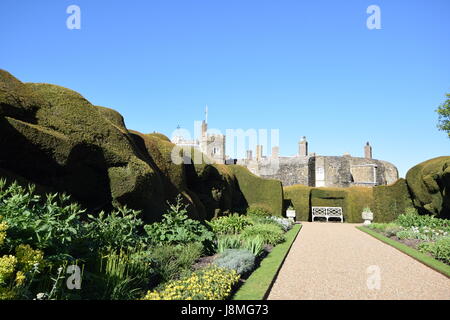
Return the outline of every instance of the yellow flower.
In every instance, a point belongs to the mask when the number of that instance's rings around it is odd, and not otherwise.
[[[0,284],[2,284],[6,282],[6,280],[10,278],[14,272],[15,266],[16,268],[17,261],[16,257],[15,257],[11,255],[6,256],[6,255],[0,258]]]
[[[16,274],[16,280],[15,278],[16,283],[18,286],[22,286],[24,283],[26,279],[25,275],[22,271],[18,271]]]

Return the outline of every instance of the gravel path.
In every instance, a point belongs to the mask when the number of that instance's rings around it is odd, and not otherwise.
[[[285,261],[283,266],[269,295],[268,299],[296,300],[310,299],[450,299],[450,279],[386,244],[355,228],[356,224],[336,223],[305,222]]]

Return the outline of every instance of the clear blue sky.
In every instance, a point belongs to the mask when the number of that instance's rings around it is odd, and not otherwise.
[[[115,108],[125,117],[127,127],[144,132],[158,131],[170,135],[178,124],[192,130],[194,120],[202,120],[204,105],[209,104],[209,125],[224,131],[228,128],[280,129],[280,147],[282,156],[296,154],[298,141],[303,134],[308,137],[310,151],[325,155],[341,155],[345,152],[362,157],[365,141],[371,141],[374,157],[395,163],[402,177],[414,164],[433,157],[450,154],[450,139],[436,128],[437,116],[434,111],[450,90],[450,0],[415,1],[343,0],[339,1],[261,0],[151,0],[144,1],[66,0],[43,1],[33,0],[1,0],[0,5],[0,68],[7,70],[23,81],[55,83],[78,91],[94,104]],[[370,30],[366,28],[367,7],[372,4],[380,5],[382,30]],[[67,8],[71,3],[81,7],[81,30],[66,29]]]

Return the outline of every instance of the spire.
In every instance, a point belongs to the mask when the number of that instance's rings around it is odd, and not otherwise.
[[[206,105],[205,112],[205,121],[207,124],[208,120],[208,105]]]

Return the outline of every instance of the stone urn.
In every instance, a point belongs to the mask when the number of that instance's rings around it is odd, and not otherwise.
[[[295,221],[296,215],[296,210],[295,212],[294,208],[290,207],[286,210],[286,217],[292,220],[293,221]]]
[[[370,225],[373,220],[373,213],[369,208],[365,208],[362,213],[362,218],[364,221],[364,225]]]

